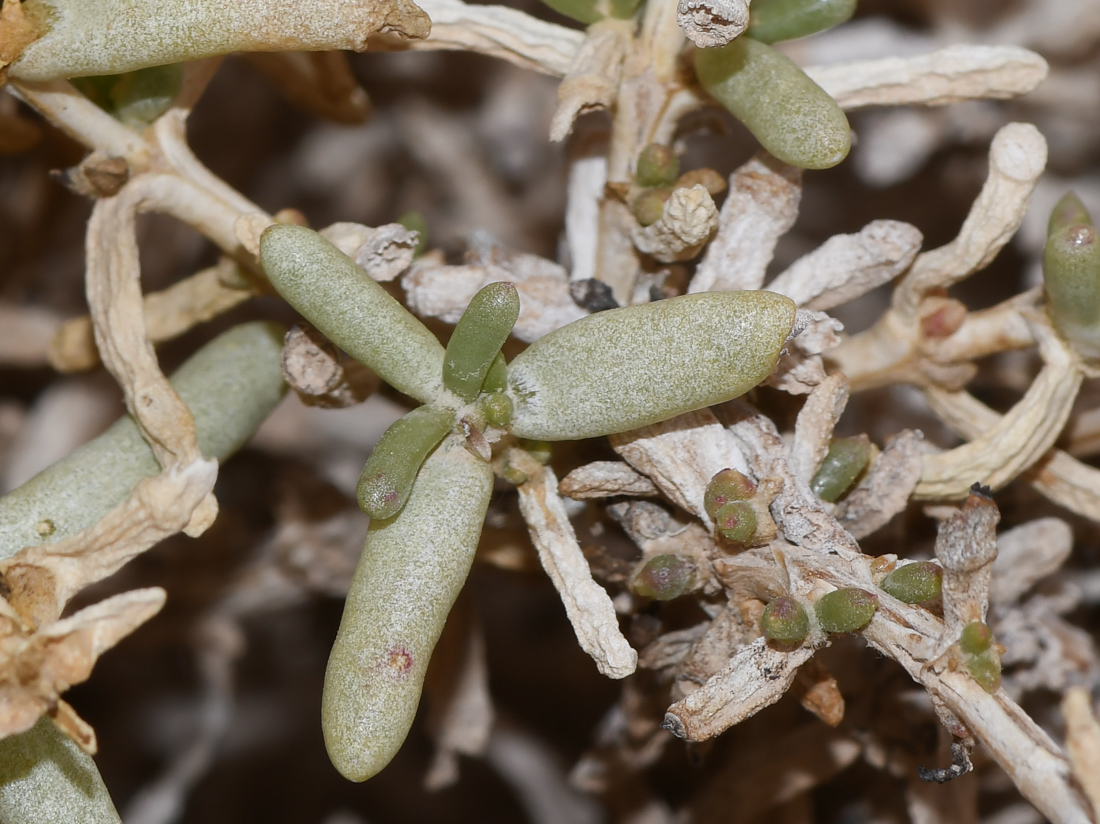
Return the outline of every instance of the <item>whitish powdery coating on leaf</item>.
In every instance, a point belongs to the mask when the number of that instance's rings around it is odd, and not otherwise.
[[[772,371],[794,322],[795,306],[789,299],[771,292],[747,292],[691,295],[592,315],[542,338],[518,356],[509,367],[509,385],[517,403],[511,431],[519,437],[553,440],[570,440],[630,430],[736,397],[757,385]]]
[[[365,781],[386,766],[402,745],[414,719],[429,660],[451,608],[469,573],[492,487],[491,466],[470,454],[455,438],[441,445],[424,463],[405,509],[391,519],[373,522],[350,589],[338,635],[329,660],[322,703],[322,724],[329,755],[337,769],[350,780]]]
[[[413,37],[427,37],[431,26],[427,15],[409,0],[325,0],[304,5],[292,0],[237,0],[228,4],[202,0],[88,0],[69,2],[30,0],[23,7],[26,15],[47,30],[44,36],[27,47],[11,68],[11,76],[24,80],[40,81],[69,77],[109,74],[242,51],[324,51],[336,49],[363,51],[371,33],[394,31]]]

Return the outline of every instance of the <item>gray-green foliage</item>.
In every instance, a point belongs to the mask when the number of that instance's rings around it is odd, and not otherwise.
[[[371,368],[390,385],[422,402],[434,401],[442,386],[443,347],[432,333],[346,255],[314,231],[302,226],[276,224],[267,228],[261,237],[260,256],[265,274],[284,298],[323,333],[357,360]]]
[[[813,81],[789,58],[767,45],[752,38],[742,36],[722,47],[695,50],[695,68],[700,82],[708,93],[746,125],[762,146],[777,158],[791,165],[812,169],[823,169],[836,165],[846,157],[850,148],[850,129],[846,117],[834,99]]]
[[[322,707],[322,723],[327,749],[336,768],[350,780],[363,781],[380,771],[400,748],[413,722],[428,662],[448,614],[469,572],[492,488],[492,471],[488,463],[468,453],[458,438],[451,438],[430,456],[421,469],[408,502],[396,518],[372,523],[348,596],[341,624],[327,667]]]
[[[597,313],[546,335],[507,365],[499,351],[520,310],[514,285],[489,284],[471,301],[445,354],[424,327],[349,259],[319,235],[298,226],[271,226],[261,239],[261,261],[272,285],[314,325],[392,384],[426,404],[389,429],[369,460],[360,487],[360,504],[374,518],[327,670],[322,720],[330,756],[342,775],[363,781],[384,767],[403,742],[416,711],[424,671],[449,610],[470,567],[492,485],[487,434],[513,436],[540,461],[550,458],[547,440],[578,439],[628,430],[742,395],[772,372],[793,325],[796,307],[787,297],[767,292],[708,293]],[[526,474],[503,467],[503,476],[525,483]]]
[[[572,440],[630,430],[739,396],[761,382],[773,370],[793,324],[796,305],[785,296],[761,291],[703,293],[597,313],[563,327],[535,342],[509,365],[509,385],[517,404],[510,430],[519,437],[552,440]]]
[[[161,470],[133,420],[125,416],[99,437],[41,473],[0,500],[0,557],[9,557],[26,546],[61,540],[92,524],[126,498],[138,481]],[[204,346],[172,376],[171,383],[194,414],[199,445],[205,457],[224,460],[245,443],[286,392],[279,365],[284,329],[275,323],[251,323],[234,328]],[[28,732],[0,740],[0,821],[9,824],[117,824],[118,816],[92,759],[65,738],[47,718]],[[45,520],[53,524],[53,532],[44,538],[38,528]]]

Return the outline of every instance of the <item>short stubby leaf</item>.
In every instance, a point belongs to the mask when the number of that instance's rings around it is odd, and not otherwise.
[[[769,291],[701,293],[596,313],[546,335],[515,358],[508,368],[510,390],[516,402],[511,431],[519,437],[552,440],[571,440],[627,431],[738,397],[761,382],[773,371],[793,325],[796,309],[792,300]]]
[[[636,594],[659,601],[667,601],[680,597],[694,585],[696,578],[696,567],[687,559],[675,554],[661,554],[649,559],[634,576],[631,586]]]
[[[880,586],[888,594],[904,603],[919,604],[941,596],[943,571],[939,565],[928,561],[918,561],[898,567],[883,579]]]
[[[339,631],[328,662],[322,702],[322,726],[328,754],[337,770],[349,780],[364,781],[383,769],[401,747],[415,716],[429,660],[452,606],[469,573],[492,489],[493,475],[488,463],[467,452],[458,436],[445,441],[424,463],[405,508],[391,520],[373,522],[348,594]]]
[[[443,347],[428,329],[352,260],[319,234],[303,226],[277,224],[268,227],[261,236],[260,257],[264,272],[279,294],[325,335],[395,388],[423,402],[433,401],[442,385]]]
[[[395,516],[406,503],[419,470],[431,451],[439,444],[454,425],[454,415],[450,411],[426,407],[419,407],[406,414],[388,428],[373,450],[364,468],[357,486],[357,498],[361,509],[373,519],[385,519]]]
[[[874,594],[857,588],[843,588],[827,593],[815,603],[815,612],[822,630],[831,633],[853,632],[863,628],[869,623],[877,609],[878,599]]]
[[[851,136],[847,119],[837,102],[807,76],[793,61],[770,46],[748,37],[739,37],[725,46],[695,50],[695,67],[700,82],[710,95],[744,123],[765,149],[781,161],[803,168],[824,169],[840,163],[849,153]]]
[[[783,644],[798,644],[804,641],[809,632],[809,619],[805,610],[799,602],[788,596],[783,596],[770,602],[762,613],[760,621],[761,629],[768,640]]]
[[[834,502],[847,492],[867,466],[871,455],[871,444],[866,434],[854,437],[837,439],[832,441],[821,466],[811,480],[810,485],[812,491],[827,502]]]
[[[1048,238],[1044,249],[1043,262],[1044,285],[1050,318],[1057,329],[1076,350],[1088,358],[1100,358],[1100,236],[1093,226],[1086,224],[1070,224],[1056,229]]]
[[[520,312],[520,299],[515,284],[508,282],[495,282],[487,285],[476,293],[456,325],[445,351],[442,376],[445,387],[466,401],[473,401],[482,389],[485,378],[517,320]]]
[[[734,469],[725,469],[715,474],[708,483],[704,495],[704,508],[710,518],[714,520],[719,509],[725,505],[734,501],[745,501],[753,497],[756,491],[756,486],[754,482],[739,471]]]

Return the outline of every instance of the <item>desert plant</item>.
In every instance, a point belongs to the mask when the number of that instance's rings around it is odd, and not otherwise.
[[[809,810],[808,792],[860,757],[905,782],[904,803],[915,818],[979,817],[975,797],[931,796],[923,784],[1001,765],[1027,802],[1058,823],[1095,820],[1096,769],[1083,754],[1100,740],[1087,700],[1066,700],[1066,751],[1020,705],[1027,693],[1098,685],[1099,658],[1066,616],[1071,600],[1029,590],[1065,562],[1072,542],[1067,524],[1020,507],[1000,535],[994,494],[1014,482],[1089,520],[1100,521],[1100,474],[1054,444],[1085,452],[1098,424],[1073,410],[1096,353],[1095,233],[1080,200],[1063,199],[1049,221],[1044,287],[974,312],[946,290],[986,267],[1019,228],[1047,160],[1039,129],[1017,122],[983,132],[944,126],[955,115],[907,110],[938,134],[991,137],[987,177],[954,241],[924,253],[916,227],[888,219],[830,238],[768,280],[773,252],[798,215],[804,172],[841,163],[851,146],[848,110],[1010,98],[1031,91],[1048,72],[1044,59],[1020,46],[955,45],[910,56],[799,66],[825,34],[786,53],[769,45],[823,31],[853,15],[854,2],[707,0],[549,3],[589,27],[582,32],[507,8],[441,0],[326,0],[317,3],[94,0],[7,0],[0,15],[0,53],[8,90],[89,153],[56,179],[94,203],[85,236],[88,315],[50,330],[49,362],[66,372],[103,365],[118,383],[131,416],[0,500],[0,608],[7,628],[0,650],[0,819],[6,822],[113,822],[119,817],[92,760],[96,735],[60,695],[89,674],[97,655],[161,609],[163,589],[138,589],[62,615],[71,598],[169,534],[201,535],[215,520],[217,463],[239,447],[280,399],[284,376],[307,404],[338,407],[361,401],[382,382],[388,398],[416,402],[377,440],[355,492],[371,523],[355,575],[331,573],[293,506],[276,508],[274,532],[303,550],[295,591],[348,592],[321,699],[323,735],[337,770],[359,782],[385,768],[411,729],[436,646],[434,786],[456,779],[455,754],[491,754],[494,729],[481,637],[453,606],[476,559],[515,569],[530,563],[508,531],[516,509],[582,647],[604,676],[629,679],[573,777],[603,795],[622,821],[643,814],[671,821],[673,801],[698,820],[750,817]],[[246,52],[289,100],[335,122],[358,122],[371,107],[339,49],[366,50],[368,42],[389,49],[471,50],[562,79],[549,135],[564,141],[582,111],[607,110],[610,124],[598,149],[570,147],[563,266],[477,234],[465,238],[466,261],[424,242],[438,224],[334,224],[315,233],[295,209],[268,214],[205,167],[189,148],[185,122],[228,52]],[[814,726],[775,712],[768,757],[750,735],[745,753],[666,800],[646,776],[676,739],[707,741],[780,700],[794,687]],[[196,230],[220,250],[219,262],[159,293],[141,294],[137,214],[158,211]],[[153,348],[255,297],[274,292],[316,328],[295,328],[281,353],[272,325],[245,325],[209,343],[169,384]],[[836,432],[850,393],[907,384],[965,443],[932,448],[868,400],[855,438]],[[764,149],[726,177],[683,153],[708,107],[722,107],[745,124]],[[153,784],[142,821],[170,821],[209,764],[227,713],[209,712],[211,735]],[[1012,349],[1033,350],[1039,373],[990,378],[1027,391],[1002,414],[965,390],[981,359]],[[483,183],[446,140],[421,146],[421,162],[446,170],[457,212],[489,197]],[[890,299],[867,329],[843,338],[834,312],[893,281]],[[933,563],[918,531],[881,529],[913,503],[930,503],[937,521]],[[258,601],[256,584],[232,582],[214,614],[224,635]],[[853,668],[828,648],[861,642],[880,653],[856,678],[833,678],[829,667]],[[38,127],[0,108],[0,136],[19,146]],[[211,694],[224,700],[233,642],[218,650]],[[927,722],[941,723],[943,747],[897,748],[897,737],[926,740]],[[899,689],[896,665],[929,697],[924,704]],[[432,317],[456,325],[445,347],[424,322]],[[280,580],[280,562],[263,557],[255,579]],[[588,439],[607,439],[618,460],[594,453]],[[859,730],[845,719],[846,700],[859,705]],[[23,336],[14,324],[0,326],[0,344]],[[287,314],[270,299],[255,311]]]

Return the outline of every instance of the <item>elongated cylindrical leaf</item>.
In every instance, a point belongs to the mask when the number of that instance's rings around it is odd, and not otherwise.
[[[866,434],[854,437],[835,439],[831,442],[827,453],[820,467],[811,480],[810,485],[811,490],[825,501],[836,502],[853,484],[866,467],[871,457],[871,444]]]
[[[140,479],[160,472],[160,466],[131,418],[125,416],[99,437],[0,499],[0,557],[8,558],[23,547],[62,540],[89,526],[126,497]],[[230,330],[203,347],[172,376],[171,383],[194,414],[199,445],[206,457],[224,460],[246,442],[286,392],[279,364],[285,328],[269,323],[249,323]],[[0,820],[8,824],[118,824],[119,819],[92,758],[73,745],[45,716],[29,731],[0,741]],[[52,532],[39,529],[48,522]]]
[[[410,0],[314,0],[306,7],[296,0],[236,0],[227,3],[196,0],[24,0],[23,14],[43,35],[27,47],[10,67],[12,77],[35,81],[91,75],[102,75],[238,52],[365,50],[369,36],[380,31],[394,31],[413,37],[426,37],[430,30],[430,18]]]
[[[430,407],[420,407],[411,411],[389,427],[376,445],[365,466],[357,487],[357,498],[361,509],[373,519],[387,519],[397,514],[406,503],[420,468],[429,454],[442,440],[454,425],[454,414],[447,410],[440,410]]]
[[[121,824],[119,816],[93,759],[81,750],[44,715],[30,731],[0,740],[0,820],[7,824]]]
[[[267,228],[261,238],[261,262],[265,273],[278,292],[308,320],[334,342],[396,389],[424,402],[433,400],[442,386],[443,347],[429,330],[347,256],[317,233],[302,226],[277,224]]]
[[[570,440],[626,431],[740,396],[763,380],[774,368],[794,322],[795,306],[787,297],[764,291],[702,293],[596,313],[568,325],[536,341],[509,365],[509,385],[516,404],[510,430],[519,437],[546,440]]]
[[[349,592],[341,624],[327,667],[322,706],[322,724],[329,755],[337,769],[351,781],[365,781],[386,766],[403,743],[415,716],[428,662],[448,614],[469,572],[494,481],[490,465],[469,453],[456,437],[446,440],[424,463],[405,508],[391,520],[373,522]]]
[[[444,386],[466,401],[473,401],[481,391],[486,375],[516,322],[520,311],[520,300],[515,285],[509,282],[495,282],[485,286],[474,296],[455,328],[446,348],[442,373]]]
[[[834,99],[815,83],[789,58],[767,45],[751,38],[739,37],[725,46],[695,50],[695,66],[698,77],[707,92],[739,119],[772,155],[786,163],[804,168],[823,169],[836,165],[846,157],[850,148],[850,128],[844,113]]]
[[[61,540],[92,524],[126,498],[140,479],[160,472],[160,466],[131,418],[125,416],[100,436],[48,468],[0,500],[0,558],[10,556],[23,547]],[[199,446],[206,458],[226,459],[247,441],[286,392],[279,365],[285,328],[272,323],[251,323],[234,328],[205,345],[172,376],[171,383],[194,415]],[[53,529],[45,538],[38,528],[47,520]]]
[[[832,27],[851,18],[856,9],[857,0],[754,0],[751,6],[749,28],[744,32],[747,36],[767,44],[804,37]]]

